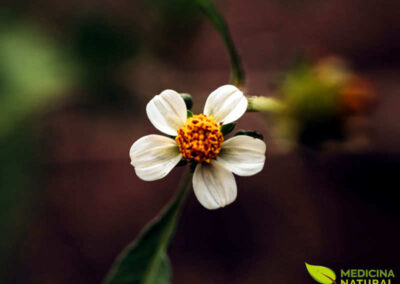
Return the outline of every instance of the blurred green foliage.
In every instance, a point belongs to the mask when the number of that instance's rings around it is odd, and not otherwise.
[[[126,90],[123,90],[123,86],[117,82],[120,76],[118,71],[122,64],[135,56],[139,50],[141,42],[139,35],[135,29],[117,25],[105,17],[99,14],[95,14],[75,19],[69,32],[69,38],[68,40],[71,44],[71,49],[82,71],[82,76],[79,83],[84,90],[85,98],[93,102],[99,102],[105,104],[112,104],[127,100]]]
[[[40,171],[38,166],[39,156],[37,149],[37,142],[32,132],[31,123],[28,121],[18,124],[8,136],[0,139],[0,160],[2,164],[0,167],[0,270],[0,283],[15,283],[15,277],[20,277],[15,268],[18,264],[18,259],[22,250],[21,245],[23,236],[31,220],[36,216],[38,208],[34,205],[40,197],[40,192],[34,184],[38,181]]]
[[[74,25],[73,33],[74,37],[72,43],[79,60],[90,68],[89,72],[104,72],[105,69],[112,69],[123,61],[127,59],[139,49],[139,39],[137,38],[137,34],[129,29],[114,25],[107,18],[97,15],[88,16],[78,20]]]
[[[78,14],[68,25],[67,40],[76,59],[82,69],[82,76],[80,82],[86,101],[102,104],[108,107],[125,107],[127,102],[131,102],[136,97],[131,95],[132,89],[127,87],[121,80],[126,70],[124,66],[135,63],[135,59],[141,54],[150,54],[160,57],[164,60],[169,60],[182,51],[189,42],[190,36],[194,34],[200,22],[200,11],[194,1],[180,0],[153,0],[149,1],[140,0],[131,3],[140,11],[140,16],[134,14],[131,21],[110,15],[107,11],[95,10],[82,14]]]
[[[70,59],[63,53],[63,49],[58,46],[50,39],[45,36],[40,30],[36,29],[29,23],[25,23],[10,21],[5,21],[0,19],[0,138],[7,134],[15,125],[34,112],[42,108],[47,104],[49,100],[60,96],[73,81],[76,72]]]
[[[201,13],[195,1],[181,0],[141,0],[146,12],[146,24],[144,28],[146,31],[145,38],[149,48],[166,59],[170,60],[172,55],[177,54],[182,51],[182,46],[190,45],[190,37],[196,32],[201,20]]]
[[[0,279],[0,283],[10,283],[9,277],[13,277],[11,267],[17,262],[18,254],[14,254],[20,245],[21,236],[29,222],[30,218],[34,216],[34,204],[37,197],[36,184],[39,174],[39,154],[33,129],[34,121],[30,119],[37,113],[46,109],[55,99],[60,97],[75,80],[76,70],[66,51],[49,38],[44,33],[29,22],[19,21],[9,17],[0,17],[0,159],[1,163],[0,170]]]

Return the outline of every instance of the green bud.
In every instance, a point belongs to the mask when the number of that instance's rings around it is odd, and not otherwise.
[[[193,104],[192,98],[190,94],[186,93],[180,93],[181,96],[185,102],[187,109],[190,110],[192,108]]]

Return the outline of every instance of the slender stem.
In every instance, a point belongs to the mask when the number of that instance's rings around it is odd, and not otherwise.
[[[214,26],[220,35],[225,45],[230,58],[231,65],[232,79],[231,79],[233,84],[239,86],[243,85],[245,75],[242,66],[240,58],[237,52],[228,27],[227,23],[218,11],[215,6],[211,0],[195,0],[202,10],[207,17]]]
[[[160,245],[153,259],[153,265],[149,267],[158,268],[163,256],[167,250],[173,238],[179,218],[181,210],[186,200],[190,187],[191,189],[192,174],[189,170],[184,177],[179,191],[177,195],[166,207],[160,214],[162,217],[168,211],[172,209],[173,210],[173,214],[167,227],[165,231],[164,237],[160,241]],[[151,273],[148,273],[146,277],[142,283],[147,284],[155,283],[155,277],[159,276],[155,271]]]
[[[178,202],[178,210],[176,211],[180,211],[186,200],[186,198],[190,190],[192,183],[192,177],[193,175],[191,171],[189,170],[188,170],[183,179],[181,186],[179,190],[177,199],[179,199]],[[176,213],[179,214],[179,212]]]
[[[247,112],[255,112],[260,111],[258,112],[274,113],[278,113],[284,110],[285,106],[284,102],[278,100],[274,98],[269,97],[257,96],[251,96],[253,97],[248,97],[248,105]]]
[[[143,284],[149,284],[156,283],[156,278],[159,277],[159,270],[165,260],[167,249],[174,235],[180,214],[190,188],[191,188],[192,173],[188,171],[184,178],[179,191],[176,195],[161,212],[156,218],[155,218],[140,232],[138,237],[126,247],[116,260],[113,265],[104,282],[108,284],[123,283],[138,283],[138,281]]]

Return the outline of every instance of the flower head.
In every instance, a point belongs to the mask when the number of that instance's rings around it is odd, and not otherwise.
[[[182,158],[196,165],[193,178],[193,188],[196,196],[200,203],[208,209],[214,209],[226,206],[234,201],[237,195],[237,188],[233,173],[242,176],[249,176],[260,172],[264,166],[266,146],[262,140],[248,136],[240,135],[225,140],[221,130],[221,126],[235,121],[241,117],[246,111],[248,102],[242,92],[234,86],[226,85],[217,89],[209,95],[204,108],[203,114],[194,115],[188,117],[186,105],[180,94],[172,90],[166,90],[156,96],[148,103],[146,110],[149,120],[158,130],[174,138],[154,134],[142,137],[133,144],[130,150],[131,163],[134,167],[139,178],[148,181],[157,180],[166,176],[179,162]]]

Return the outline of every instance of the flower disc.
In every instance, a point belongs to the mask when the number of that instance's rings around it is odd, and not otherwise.
[[[180,152],[185,159],[189,161],[194,161],[200,163],[205,162],[210,163],[211,159],[215,159],[220,151],[224,139],[220,129],[220,125],[213,119],[203,114],[199,114],[187,119],[183,127],[178,130],[178,134],[175,139],[179,147]]]

